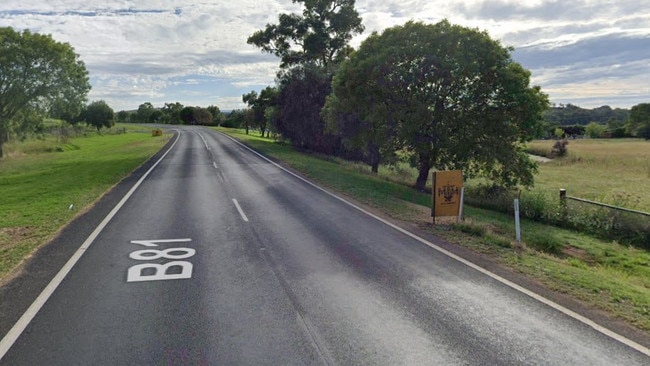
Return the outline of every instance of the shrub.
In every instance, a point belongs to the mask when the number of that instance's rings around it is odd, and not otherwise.
[[[553,212],[558,212],[554,209],[559,205],[552,203],[548,196],[541,192],[524,192],[520,198],[520,213],[521,217],[541,222],[550,222],[554,221],[554,217]]]
[[[588,137],[593,138],[599,138],[603,137],[607,129],[605,125],[602,125],[596,122],[590,122],[585,128],[585,133]]]
[[[465,202],[470,205],[481,208],[508,213],[513,213],[514,209],[512,203],[515,196],[514,191],[508,189],[495,184],[489,185],[479,184],[478,186],[472,187],[470,186],[465,188]]]
[[[567,146],[569,143],[569,141],[565,139],[564,140],[560,140],[556,141],[551,152],[551,158],[559,157],[563,157],[567,155],[568,151]]]

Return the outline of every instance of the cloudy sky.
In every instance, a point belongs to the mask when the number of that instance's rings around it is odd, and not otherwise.
[[[90,73],[92,88],[90,101],[103,99],[116,110],[135,109],[143,102],[150,102],[160,108],[168,101],[198,106],[217,105],[223,110],[243,107],[241,95],[273,84],[280,60],[246,43],[248,36],[268,23],[277,23],[279,13],[299,12],[301,8],[289,0],[0,0],[0,25],[52,35],[55,40],[70,43],[81,57]],[[554,103],[571,103],[590,108],[604,105],[627,108],[642,102],[650,102],[650,0],[356,0],[357,7],[367,31],[353,40],[353,46],[358,46],[369,33],[413,20],[434,23],[446,18],[451,22],[484,30],[507,46],[515,46],[514,59],[532,72],[534,84],[541,86]]]

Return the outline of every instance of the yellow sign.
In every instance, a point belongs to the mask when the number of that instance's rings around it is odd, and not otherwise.
[[[438,171],[432,173],[433,188],[432,192],[433,200],[432,217],[458,216],[460,208],[461,192],[463,185],[463,180],[462,171],[458,170],[453,171]]]

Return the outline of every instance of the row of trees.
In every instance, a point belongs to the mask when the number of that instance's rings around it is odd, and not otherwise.
[[[607,105],[592,109],[586,109],[571,104],[554,106],[544,113],[547,135],[554,135],[558,128],[564,130],[567,135],[585,135],[592,138],[609,137],[613,138],[636,137],[650,138],[650,116],[648,103],[643,103],[634,106],[630,109],[617,108],[613,109]]]
[[[447,20],[431,25],[413,22],[388,29],[381,34],[374,33],[363,42],[357,51],[347,45],[353,35],[361,33],[364,28],[352,0],[293,0],[304,5],[303,14],[280,14],[278,24],[271,24],[250,36],[247,42],[281,58],[276,86],[242,96],[256,123],[272,129],[298,148],[363,160],[376,172],[380,164],[390,163],[399,154],[406,155],[419,172],[415,187],[423,189],[431,169],[463,169],[467,177],[483,175],[503,185],[532,184],[535,167],[523,151],[523,144],[541,132],[544,111],[548,108],[548,98],[539,88],[529,86],[530,73],[511,59],[512,49],[504,47],[484,32],[450,24]]]
[[[218,125],[223,121],[224,117],[220,110],[217,106],[211,105],[206,108],[195,106],[185,106],[178,102],[170,103],[165,103],[162,108],[155,108],[151,102],[145,102],[139,106],[135,112],[123,111],[118,112],[117,117],[118,121],[122,122],[145,123],[177,124],[198,125]]]
[[[160,108],[155,108],[150,102],[146,102],[140,105],[137,111],[120,111],[116,113],[104,100],[95,101],[82,108],[79,114],[70,118],[64,116],[50,115],[53,117],[62,119],[73,125],[81,123],[86,123],[86,125],[96,127],[98,131],[102,128],[111,128],[116,122],[175,124],[200,125],[220,125],[226,118],[221,112],[219,108],[213,105],[206,108],[189,106],[184,106],[180,103],[165,103],[164,107]]]
[[[552,105],[544,114],[545,120],[550,123],[557,125],[586,125],[592,122],[595,122],[602,125],[610,123],[625,123],[629,116],[629,110],[621,108],[612,108],[607,105],[592,109],[584,108],[570,103],[564,104]]]

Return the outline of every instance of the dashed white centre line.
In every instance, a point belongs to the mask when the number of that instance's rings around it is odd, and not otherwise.
[[[216,163],[216,162],[213,161],[213,167],[216,169],[218,169],[218,167]]]
[[[232,199],[233,202],[239,213],[244,221],[247,222],[249,221],[247,217],[243,211],[241,207],[236,199]]]
[[[420,237],[413,233],[394,224],[323,188],[295,173],[294,173],[249,147],[238,141],[234,138],[222,133],[222,135],[271,164],[309,185],[367,215],[441,253],[500,282],[505,285],[538,301],[592,328],[597,331],[646,355],[650,356],[650,348],[638,343],[603,326],[588,318],[550,300],[534,292],[516,284],[508,280],[445,249]]]
[[[204,144],[206,149],[209,150],[210,150],[210,148],[207,142],[207,141],[201,133],[198,133],[199,136],[202,140]]]

